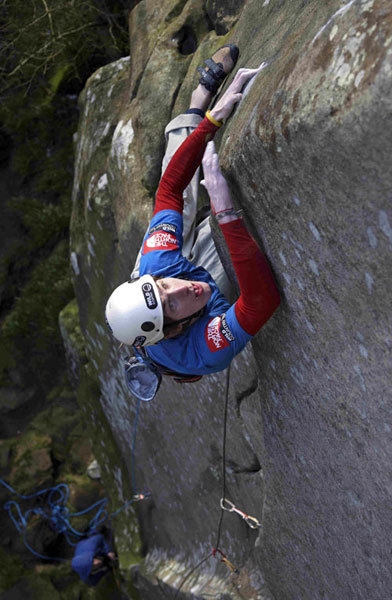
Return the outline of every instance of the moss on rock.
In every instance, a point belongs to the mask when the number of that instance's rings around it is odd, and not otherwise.
[[[3,592],[11,588],[19,581],[23,574],[25,570],[25,568],[21,560],[16,556],[12,556],[7,552],[0,548],[0,591]]]

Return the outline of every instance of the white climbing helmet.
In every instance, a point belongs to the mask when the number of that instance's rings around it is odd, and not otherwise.
[[[157,285],[151,275],[145,275],[136,280],[123,283],[114,290],[107,302],[105,314],[108,325],[116,339],[128,345],[143,346],[155,344],[164,337],[163,330],[163,310]]]

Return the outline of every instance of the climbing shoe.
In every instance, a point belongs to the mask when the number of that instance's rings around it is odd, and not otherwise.
[[[233,44],[227,44],[218,49],[213,55],[213,56],[205,61],[205,67],[198,67],[198,71],[201,75],[199,83],[212,93],[215,94],[226,77],[233,69],[238,59],[239,53],[239,48]]]

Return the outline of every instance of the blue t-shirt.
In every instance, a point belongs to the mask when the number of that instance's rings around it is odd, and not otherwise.
[[[234,357],[243,349],[252,336],[244,331],[237,320],[234,309],[220,291],[212,277],[204,268],[195,266],[182,255],[182,215],[176,211],[169,209],[158,212],[152,219],[149,229],[143,241],[140,269],[140,275],[151,274],[160,278],[171,277],[179,277],[191,280],[208,282],[212,292],[204,314],[190,327],[177,337],[161,341],[154,345],[146,347],[146,351],[153,361],[177,373],[201,375],[217,372],[226,368]]]

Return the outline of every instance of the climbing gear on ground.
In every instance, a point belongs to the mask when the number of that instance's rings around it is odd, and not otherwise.
[[[197,69],[201,76],[198,82],[202,85],[209,91],[215,94],[226,77],[232,70],[237,62],[239,54],[239,48],[233,44],[227,44],[218,49],[212,56],[205,61],[206,67],[199,67]]]
[[[230,512],[234,512],[239,515],[243,518],[247,525],[253,529],[257,529],[257,528],[262,526],[258,519],[254,517],[248,515],[244,512],[239,509],[229,500],[225,498],[221,498],[220,503],[221,508],[226,511]]]
[[[82,539],[91,534],[97,532],[98,528],[108,519],[114,517],[131,504],[150,497],[149,493],[136,494],[113,513],[109,514],[106,507],[110,501],[106,498],[100,500],[83,510],[72,514],[66,506],[69,496],[69,489],[67,484],[61,483],[28,495],[20,494],[1,478],[0,483],[18,499],[7,501],[3,506],[18,532],[23,535],[23,540],[26,548],[37,558],[59,562],[68,562],[63,558],[43,555],[34,550],[27,541],[28,526],[30,521],[33,517],[38,517],[42,520],[47,522],[52,530],[59,534],[63,534],[68,544],[73,547]],[[71,524],[72,519],[86,515],[94,511],[95,512],[88,525],[83,531],[76,530]],[[30,505],[23,510],[21,504],[26,502]]]
[[[162,303],[156,283],[151,275],[145,275],[136,280],[130,280],[117,287],[112,293],[107,302],[105,314],[107,323],[114,337],[124,344],[135,346],[145,346],[154,344],[163,339],[163,324],[164,320]]]

